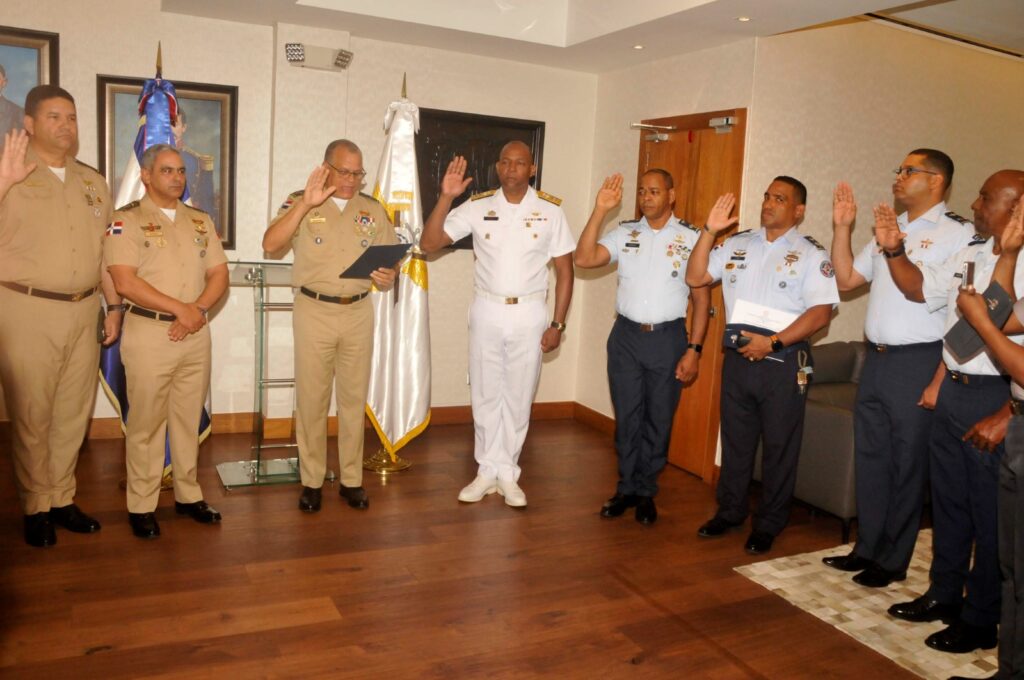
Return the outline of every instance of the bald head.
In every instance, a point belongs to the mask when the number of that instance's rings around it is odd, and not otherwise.
[[[503,146],[496,167],[499,180],[506,199],[517,204],[527,190],[531,179],[536,171],[531,150],[528,145],[520,141],[510,141]]]
[[[507,143],[503,146],[499,155],[499,158],[506,156],[507,152],[514,151],[517,155],[524,154],[528,157],[531,165],[533,162],[532,149],[525,143],[518,140],[514,140]]]
[[[983,184],[976,199],[971,207],[974,214],[974,224],[980,234],[998,236],[1009,221],[1014,207],[1024,194],[1024,171],[1012,169],[1005,169],[992,174]]]

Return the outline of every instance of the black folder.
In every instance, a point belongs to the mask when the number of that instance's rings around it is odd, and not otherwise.
[[[961,363],[965,363],[979,353],[984,347],[984,341],[971,325],[964,318],[960,318],[947,332],[944,338],[945,346],[957,359]],[[986,302],[992,322],[999,328],[1003,327],[1013,310],[1013,302],[1003,288],[997,282],[992,282],[982,294]]]
[[[395,245],[380,245],[368,247],[364,252],[350,267],[340,274],[338,278],[355,278],[364,279],[369,278],[371,273],[380,268],[392,268],[404,258],[407,251],[411,248],[411,244],[397,244]]]

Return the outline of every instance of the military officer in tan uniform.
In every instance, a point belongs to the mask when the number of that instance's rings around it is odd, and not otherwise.
[[[80,533],[99,531],[101,525],[74,505],[76,460],[91,417],[98,376],[97,318],[100,312],[101,256],[103,233],[111,214],[110,194],[103,176],[74,158],[78,140],[76,110],[72,95],[57,86],[46,85],[33,88],[26,97],[24,130],[7,133],[0,162],[0,372],[8,418],[12,424],[15,477],[23,509],[25,542],[38,548],[56,543],[55,525]],[[101,277],[108,310],[104,325],[108,345],[116,339],[121,321],[120,301],[108,276]]]
[[[157,538],[161,532],[153,511],[157,508],[165,451],[165,435],[169,433],[176,511],[204,524],[220,522],[222,515],[205,502],[197,478],[199,420],[209,385],[211,365],[211,341],[206,319],[207,311],[223,297],[228,285],[227,261],[209,214],[180,202],[185,185],[186,168],[179,151],[164,143],[147,148],[141,159],[141,177],[147,196],[116,211],[104,242],[104,262],[121,294],[127,301],[122,343],[122,359],[125,366],[130,408],[126,436],[128,512],[133,533],[140,538]]]
[[[291,193],[264,234],[263,247],[266,252],[279,255],[290,245],[294,252],[293,285],[298,288],[293,315],[297,422],[296,427],[302,485],[299,507],[304,512],[318,512],[321,506],[321,490],[326,474],[327,419],[333,381],[337,396],[340,494],[352,508],[366,509],[369,501],[362,485],[364,415],[372,357],[373,310],[368,295],[372,284],[381,290],[391,289],[397,272],[393,269],[377,269],[368,280],[338,278],[369,246],[396,243],[395,233],[383,207],[373,198],[359,191],[365,176],[360,148],[349,140],[336,140],[327,146],[323,163],[312,172],[304,190]]]

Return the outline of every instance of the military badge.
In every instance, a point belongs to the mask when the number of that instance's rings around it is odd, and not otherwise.
[[[194,228],[197,233],[202,234],[207,234],[207,228],[203,220],[199,219],[192,219],[195,226]]]
[[[499,219],[495,211],[491,210],[482,218],[486,221],[495,221]]]
[[[834,278],[834,269],[832,263],[828,260],[823,260],[819,268],[822,275],[826,278]]]
[[[366,211],[360,211],[354,220],[356,227],[356,232],[369,238],[373,238],[376,233],[376,225],[375,221],[370,213]]]
[[[784,256],[784,261],[786,265],[791,266],[797,262],[800,258],[800,252],[793,250],[795,251],[790,251]]]
[[[630,232],[629,233],[629,237],[634,240],[636,240],[639,236],[641,232],[635,229]]]
[[[921,248],[924,249],[928,249],[933,243],[934,242],[929,239],[923,239],[920,243]]]
[[[122,234],[123,228],[123,221],[115,221],[109,225],[105,233],[106,236],[118,236]]]

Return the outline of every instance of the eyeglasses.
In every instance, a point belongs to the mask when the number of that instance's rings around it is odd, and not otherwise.
[[[329,162],[325,161],[328,166],[344,180],[354,179],[360,182],[367,174],[364,170],[356,171],[352,171],[345,169],[338,168]]]
[[[926,170],[922,168],[908,167],[898,167],[892,172],[899,177],[909,178],[916,174],[940,175],[940,173]]]

